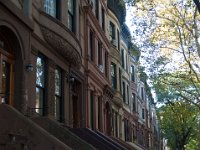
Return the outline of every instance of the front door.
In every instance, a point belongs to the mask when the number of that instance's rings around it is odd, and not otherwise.
[[[14,82],[13,65],[14,61],[13,56],[9,53],[1,49],[0,50],[0,97],[1,103],[5,103],[11,105],[13,105],[13,80]]]

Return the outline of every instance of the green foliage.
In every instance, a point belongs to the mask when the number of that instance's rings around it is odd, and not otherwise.
[[[177,102],[167,104],[159,109],[157,114],[160,121],[160,124],[163,135],[168,141],[168,145],[171,149],[175,149],[182,150],[183,147],[187,145],[187,147],[191,147],[193,142],[194,143],[195,143],[197,139],[198,135],[197,136],[198,126],[198,119],[199,113],[195,106],[190,104],[178,101],[175,101]]]
[[[158,112],[161,123],[161,127],[163,131],[164,137],[168,139],[168,143],[172,149],[180,149],[185,145],[186,149],[197,149],[197,133],[199,133],[197,121],[198,112],[200,108],[200,45],[199,41],[200,37],[199,30],[200,32],[200,16],[197,11],[196,6],[192,0],[183,1],[185,0],[129,0],[125,1],[130,5],[134,5],[133,10],[133,23],[136,27],[133,38],[137,45],[141,51],[141,58],[144,58],[142,63],[147,69],[141,68],[140,78],[144,81],[148,80],[147,75],[149,75],[157,97],[157,101],[165,104]]]

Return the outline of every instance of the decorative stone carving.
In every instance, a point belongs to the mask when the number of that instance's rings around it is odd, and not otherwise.
[[[74,65],[74,66],[79,68],[81,64],[81,57],[78,51],[66,40],[62,37],[57,34],[53,31],[43,26],[41,26],[41,30],[46,41],[59,53],[71,64]]]

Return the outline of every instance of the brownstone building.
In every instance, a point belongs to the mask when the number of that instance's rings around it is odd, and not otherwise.
[[[149,139],[152,145],[153,143],[148,137],[151,130],[148,124],[148,117],[145,118],[146,122],[139,123],[139,111],[138,106],[139,98],[138,89],[137,68],[138,56],[131,55],[131,51],[138,51],[129,40],[130,32],[124,23],[126,10],[124,5],[120,5],[119,0],[20,0],[0,0],[0,114],[0,149],[33,149],[37,150],[48,149],[83,149],[87,150],[94,149],[150,149]],[[146,98],[141,104],[142,109],[147,112]],[[157,137],[153,138],[156,142]]]

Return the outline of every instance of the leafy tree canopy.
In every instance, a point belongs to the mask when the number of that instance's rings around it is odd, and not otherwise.
[[[192,147],[195,149],[197,149],[198,129],[198,118],[199,114],[198,111],[194,105],[178,101],[175,102],[171,103],[170,103],[158,109],[158,117],[160,121],[160,124],[163,135],[168,141],[168,146],[172,149],[184,150],[186,146],[188,149]]]

